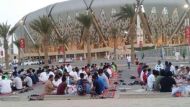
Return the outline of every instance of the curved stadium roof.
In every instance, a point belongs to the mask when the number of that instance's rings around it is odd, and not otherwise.
[[[40,16],[45,15],[47,15],[52,7],[55,7],[52,9],[52,13],[53,15],[63,13],[68,13],[81,10],[85,10],[86,8],[85,4],[84,4],[83,0],[71,0],[69,1],[56,3],[48,6],[44,8],[38,10],[28,14],[27,17],[26,22],[30,22],[31,20],[35,19]],[[167,7],[169,11],[169,12],[173,12],[174,8],[178,7],[180,13],[180,11],[182,11],[184,3],[185,5],[185,0],[144,0],[144,5],[145,11],[149,13],[152,7],[156,7],[157,10],[161,10],[158,12],[161,13],[160,11],[165,7]],[[94,0],[93,4],[92,5],[92,9],[98,10],[99,9],[109,7],[117,7],[117,8],[124,5],[125,4],[131,4],[136,3],[136,0]],[[88,4],[90,0],[86,0]]]
[[[65,22],[68,16],[74,17],[76,14],[82,12],[86,10],[86,7],[83,1],[84,0],[68,0],[70,1],[56,3],[45,7],[36,11],[30,13],[26,15],[26,26],[29,28],[28,24],[33,20],[38,18],[39,16],[48,15],[48,14],[51,10],[51,13],[55,21],[58,22],[59,18],[59,17],[63,19],[63,22]],[[147,15],[149,15],[150,14],[153,7],[155,7],[158,15],[161,15],[162,12],[165,7],[167,8],[169,16],[172,16],[173,13],[176,8],[178,9],[178,14],[180,18],[182,14],[185,10],[183,7],[186,2],[184,1],[186,0],[144,0],[143,4]],[[118,12],[119,7],[123,6],[125,4],[132,4],[136,3],[136,0],[94,0],[93,5],[92,3],[92,8],[97,16],[98,18],[102,8],[103,8],[106,14],[107,15],[111,13],[112,8],[116,9]],[[24,30],[22,28],[17,29],[20,30],[15,34],[18,36],[23,36],[23,32],[19,32]],[[88,3],[92,0],[86,0]],[[32,31],[29,32],[32,34]],[[35,38],[35,35],[31,35],[34,36]]]

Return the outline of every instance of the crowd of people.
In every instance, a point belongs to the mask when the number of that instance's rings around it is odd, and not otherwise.
[[[26,70],[22,69],[17,71],[17,67],[15,67],[13,72],[12,73],[2,72],[4,71],[0,70],[0,94],[6,94],[22,90],[26,88],[33,89],[34,84],[36,84],[39,82],[43,83],[44,89],[44,90],[43,94],[48,95],[54,94],[58,95],[73,94],[84,95],[88,94],[95,95],[101,95],[105,90],[109,88],[109,79],[113,76],[113,72],[117,71],[117,66],[114,62],[110,64],[108,63],[101,63],[99,67],[97,64],[87,65],[81,68],[77,67],[73,68],[70,64],[66,64],[59,66],[46,66],[42,68],[38,68],[37,70],[30,68]]]
[[[173,66],[171,62],[165,61],[165,64],[161,64],[163,63],[159,60],[157,64],[155,65],[153,69],[151,69],[151,67],[144,63],[139,63],[138,67],[137,68],[138,75],[140,79],[141,83],[141,85],[149,91],[153,91],[168,92],[172,92],[172,94],[175,94],[177,92],[181,91],[181,92],[185,90],[188,93],[190,93],[190,67],[182,65],[178,66]],[[181,88],[182,86],[183,88],[183,89]]]

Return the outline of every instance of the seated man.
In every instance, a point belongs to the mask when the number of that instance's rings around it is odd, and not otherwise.
[[[46,72],[45,72],[43,68],[41,74],[40,72],[39,80],[44,83],[48,80],[48,76]]]
[[[62,83],[61,79],[59,75],[55,75],[53,82],[54,86],[58,87],[60,83],[61,84]]]
[[[92,77],[93,85],[92,92],[92,96],[95,95],[101,95],[105,89],[104,84],[100,79],[99,80],[98,74],[95,73]]]
[[[104,84],[104,86],[107,90],[109,87],[109,82],[108,77],[104,74],[103,69],[99,69],[98,71],[99,75],[99,78],[102,79],[102,80]]]
[[[12,92],[11,85],[12,81],[8,79],[6,79],[6,78],[3,74],[2,79],[0,82],[0,93],[3,94],[7,94]]]
[[[67,88],[66,77],[64,75],[62,78],[62,83],[60,84],[59,85],[57,89],[57,95],[65,95],[66,92],[67,94]]]
[[[56,88],[53,84],[52,82],[54,77],[53,75],[50,75],[47,82],[45,84],[44,88],[44,92],[47,96],[48,95],[54,94],[54,91]]]
[[[172,90],[173,85],[176,85],[176,83],[175,79],[170,76],[172,76],[172,72],[168,71],[169,72],[165,73],[164,77],[160,80],[160,83],[161,87],[160,92],[171,92]]]
[[[24,80],[23,80],[26,85],[26,87],[31,88],[32,88],[33,84],[33,82],[31,78],[27,75],[24,75]]]
[[[17,74],[12,75],[14,76],[13,82],[14,86],[13,85],[13,90],[22,90],[23,88],[23,86],[21,78],[17,76]]]
[[[84,76],[84,73],[81,73],[80,76],[81,79],[77,81],[77,91],[78,95],[83,95],[90,94],[90,83],[85,79],[84,78],[85,74]]]

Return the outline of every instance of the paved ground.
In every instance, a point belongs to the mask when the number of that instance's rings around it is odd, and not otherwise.
[[[140,86],[119,85],[118,88],[127,88],[127,92],[121,92],[118,90],[115,98],[113,99],[97,99],[69,100],[63,100],[47,101],[49,100],[41,101],[35,101],[31,102],[27,101],[27,96],[33,94],[38,94],[43,92],[43,86],[39,85],[34,90],[23,94],[19,94],[19,97],[21,97],[20,101],[0,101],[0,106],[27,106],[31,107],[40,106],[49,106],[47,107],[54,106],[73,106],[71,107],[79,106],[77,107],[84,106],[109,106],[113,107],[113,106],[117,107],[128,106],[154,106],[158,107],[163,106],[190,106],[189,102],[190,98],[177,98],[171,97],[169,93],[167,94],[161,94],[143,91]],[[129,79],[130,75],[134,75],[136,72],[136,66],[132,64],[132,67],[129,71],[126,67],[126,61],[124,60],[119,60],[115,62],[119,65],[119,70],[122,70],[120,80],[124,80],[124,83],[128,84],[129,83],[134,81]],[[159,58],[152,57],[148,58],[148,57],[144,59],[144,62],[148,63],[152,66],[156,63]],[[74,66],[79,66],[84,65],[87,63],[83,62],[76,62],[71,64]],[[172,59],[171,60],[174,64],[175,65],[184,64],[188,64],[188,62],[177,62]],[[102,62],[111,62],[113,61],[102,60],[98,60],[93,62],[98,64]],[[39,66],[31,66],[36,68]],[[146,95],[151,95],[149,96]]]
[[[33,101],[29,102],[27,101],[9,102],[1,102],[0,100],[0,106],[18,107],[20,106],[23,107],[64,107],[102,107],[139,107],[176,107],[186,107],[190,106],[190,102],[189,104],[190,98],[150,98],[132,99],[128,99],[126,98],[124,99],[105,99],[85,100],[65,100],[63,101],[59,100],[55,101]]]

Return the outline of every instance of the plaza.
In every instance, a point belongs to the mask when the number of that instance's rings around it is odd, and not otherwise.
[[[179,1],[175,0],[99,0],[70,0],[52,4],[29,13],[25,15],[12,27],[6,23],[0,23],[0,35],[2,42],[1,58],[2,58],[0,70],[0,106],[8,106],[15,107],[19,106],[42,107],[60,107],[58,106],[78,107],[82,106],[87,107],[122,107],[129,106],[127,107],[153,106],[160,107],[164,106],[169,107],[176,107],[190,106],[188,102],[190,94],[190,50],[189,46],[190,42],[190,24],[189,22],[190,4],[188,0]]]

